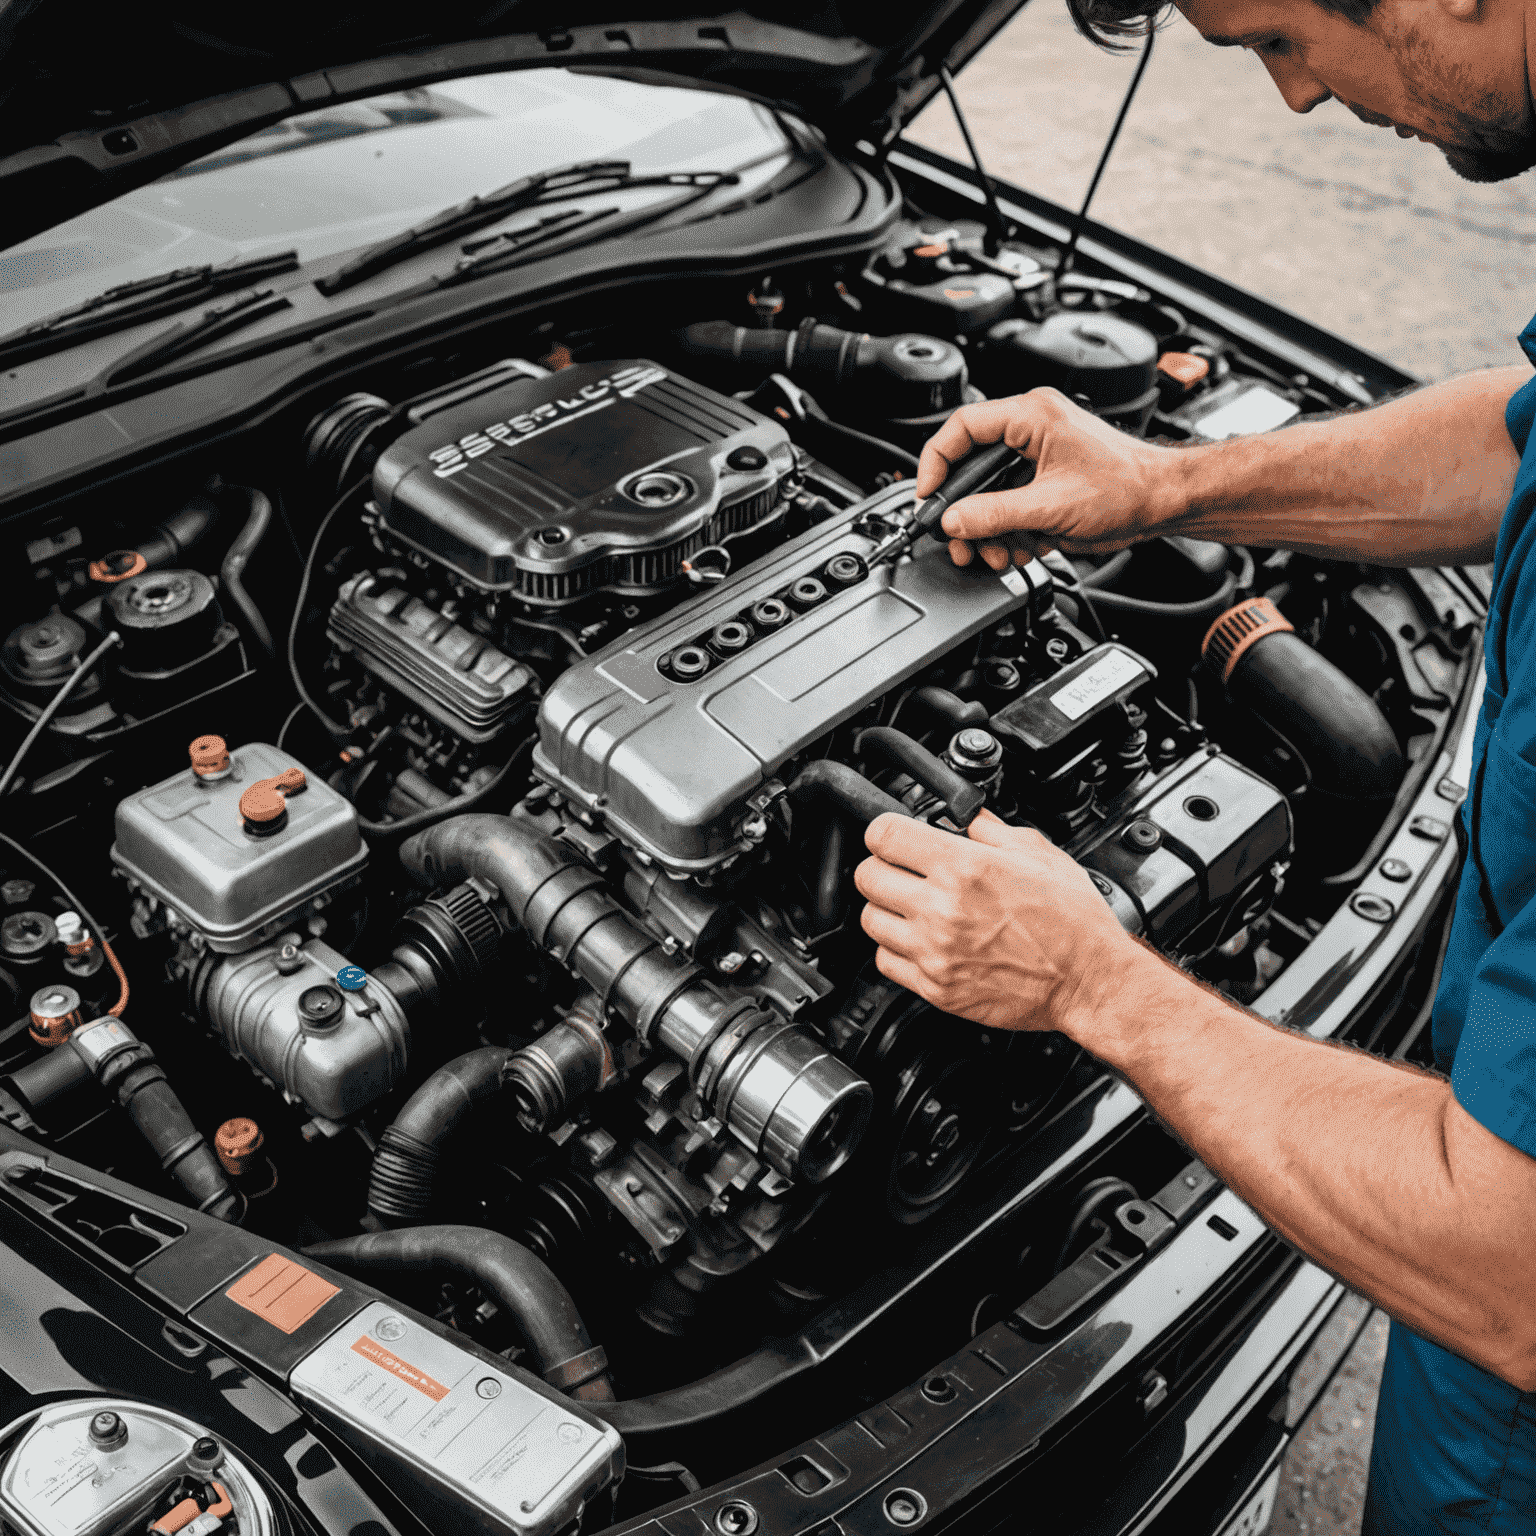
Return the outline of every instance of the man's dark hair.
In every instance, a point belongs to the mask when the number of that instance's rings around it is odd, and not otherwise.
[[[1125,40],[1143,38],[1171,8],[1170,0],[1066,0],[1077,31],[1109,51],[1123,52],[1130,44]],[[1377,0],[1312,0],[1319,6],[1362,25],[1375,7]]]

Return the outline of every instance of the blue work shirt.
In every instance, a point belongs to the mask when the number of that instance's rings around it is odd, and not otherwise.
[[[1484,641],[1487,684],[1474,742],[1472,783],[1462,813],[1468,848],[1431,1028],[1436,1061],[1450,1076],[1456,1100],[1473,1118],[1526,1155],[1536,1158],[1536,440],[1535,378],[1510,399],[1505,422],[1522,460],[1497,542],[1489,620]],[[1475,1532],[1495,1536],[1536,1536],[1536,1398],[1393,1322],[1379,1400],[1364,1529],[1365,1536]],[[1519,338],[1523,351],[1536,364],[1535,318]],[[1536,1254],[1530,1255],[1531,1283],[1536,1288]]]

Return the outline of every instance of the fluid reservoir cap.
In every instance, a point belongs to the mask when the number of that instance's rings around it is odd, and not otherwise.
[[[247,831],[264,833],[279,830],[286,816],[286,796],[303,790],[306,786],[306,777],[301,769],[289,768],[279,775],[253,783],[241,796],[238,807]]]
[[[361,966],[349,965],[338,970],[335,978],[338,986],[345,992],[360,992],[367,986],[368,974]]]
[[[21,960],[39,954],[57,939],[57,930],[53,919],[45,913],[33,909],[10,914],[0,922],[0,953],[11,959]]]
[[[147,570],[147,562],[143,554],[133,549],[116,549],[88,565],[88,574],[92,580],[100,584],[109,585],[126,580]]]
[[[50,1049],[65,1042],[81,1022],[80,1011],[81,1002],[78,992],[68,985],[54,984],[40,989],[32,995],[30,1007],[30,1035],[36,1043]]]
[[[1159,372],[1165,374],[1188,389],[1203,380],[1209,375],[1211,367],[1209,359],[1195,354],[1180,352],[1167,352],[1159,357],[1157,367]]]
[[[299,996],[298,1011],[304,1027],[311,1032],[328,1030],[336,1025],[342,1016],[343,1002],[341,995],[333,986],[321,984],[307,989]]]
[[[1054,315],[1039,323],[1016,318],[1001,321],[988,332],[989,352],[993,353],[993,372],[1007,375],[1014,388],[1051,384],[1069,395],[1084,394],[1095,408],[1132,403],[1154,387],[1158,349],[1157,337],[1143,327],[1109,314],[1065,312]]]
[[[225,738],[215,735],[203,735],[193,740],[189,746],[189,756],[193,773],[200,778],[222,777],[230,768],[230,758]]]

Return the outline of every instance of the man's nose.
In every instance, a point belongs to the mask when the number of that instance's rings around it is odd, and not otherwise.
[[[1262,61],[1287,105],[1295,113],[1306,113],[1330,99],[1332,93],[1315,75],[1292,59],[1264,57]]]

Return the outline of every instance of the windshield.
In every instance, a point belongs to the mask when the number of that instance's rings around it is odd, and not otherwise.
[[[120,284],[177,269],[296,249],[301,262],[364,245],[407,228],[450,204],[559,164],[603,158],[626,158],[635,173],[696,170],[741,171],[743,195],[779,171],[794,148],[771,112],[753,102],[722,94],[540,68],[474,77],[295,116],[29,240],[0,258],[0,282],[8,329],[23,327]]]

